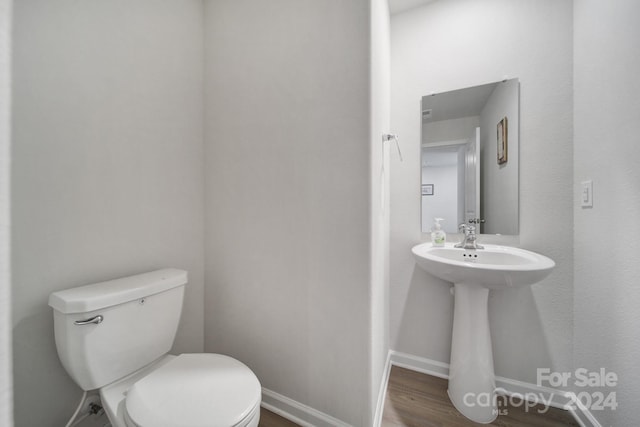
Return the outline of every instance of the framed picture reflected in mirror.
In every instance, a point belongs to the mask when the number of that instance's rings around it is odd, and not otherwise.
[[[506,116],[497,124],[497,162],[499,165],[507,162],[508,158],[508,121]]]

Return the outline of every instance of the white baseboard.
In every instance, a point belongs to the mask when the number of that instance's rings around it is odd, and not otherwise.
[[[429,375],[441,378],[448,379],[449,369],[449,364],[432,360],[409,354],[390,350],[391,365],[408,369]]]
[[[602,427],[598,421],[593,415],[590,411],[579,399],[575,398],[575,394],[573,394],[574,400],[577,404],[577,409],[569,409],[575,419],[579,423],[581,427]]]
[[[576,398],[574,393],[559,390],[497,376],[495,386],[504,389],[506,395],[520,397],[532,394],[543,397],[545,402],[549,402],[549,406],[568,410],[581,427],[603,427],[584,405]],[[329,415],[263,387],[261,406],[303,427],[351,427],[350,425]],[[397,366],[440,378],[448,379],[449,369],[449,364],[391,350],[388,354],[379,391],[373,426],[381,427],[384,404],[389,376],[392,366]],[[569,405],[577,401],[577,409],[570,409]]]
[[[529,395],[541,396],[545,403],[552,407],[566,410],[570,410],[569,406],[572,401],[572,393],[564,391],[541,386],[516,380],[509,379],[504,377],[496,376],[496,387],[503,390],[507,396],[519,397],[521,399]]]
[[[506,395],[511,396],[522,397],[533,394],[541,397],[553,407],[568,410],[581,427],[602,427],[586,407],[579,402],[574,393],[540,386],[533,384],[496,376],[496,386],[503,389]],[[388,379],[390,374],[391,366],[397,366],[440,378],[448,379],[449,369],[449,364],[396,351],[390,350],[388,356],[380,392],[375,417],[374,427],[380,427]],[[577,401],[577,408],[573,409],[569,406]]]
[[[268,410],[289,420],[303,427],[351,427],[350,425],[329,415],[287,397],[265,388],[262,388],[262,399],[261,406]]]
[[[391,352],[389,352],[387,356],[384,368],[380,386],[378,391],[378,395],[377,404],[375,409],[373,426],[378,427],[381,425],[385,399],[391,367]]]

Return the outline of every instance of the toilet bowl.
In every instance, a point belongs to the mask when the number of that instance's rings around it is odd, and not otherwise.
[[[257,427],[260,418],[261,386],[255,374],[243,363],[228,356],[209,353],[172,355],[167,354],[173,342],[179,321],[187,272],[175,269],[165,269],[139,275],[56,292],[50,296],[49,304],[54,310],[54,324],[57,350],[63,366],[79,386],[85,390],[98,390],[107,416],[113,427]]]
[[[180,426],[221,426],[254,427],[258,425],[260,405],[260,386],[254,374],[244,364],[230,357],[217,354],[183,354],[179,356],[169,355],[125,378],[108,385],[100,389],[100,395],[103,406],[114,427]]]

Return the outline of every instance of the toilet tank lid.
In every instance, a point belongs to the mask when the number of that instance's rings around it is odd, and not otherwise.
[[[168,268],[150,272],[103,282],[73,288],[52,293],[49,298],[49,304],[53,309],[65,314],[89,312],[124,303],[155,294],[187,284],[187,272],[179,269]]]

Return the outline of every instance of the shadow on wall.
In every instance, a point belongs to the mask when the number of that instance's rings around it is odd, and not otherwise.
[[[544,282],[533,286],[510,290],[489,291],[489,317],[493,347],[494,363],[496,375],[511,379],[517,379],[536,384],[537,367],[554,369],[555,365],[551,357],[548,344],[534,294],[534,287],[545,286]],[[397,336],[393,349],[398,349],[398,343],[404,343],[400,351],[449,364],[453,321],[453,309],[455,300],[450,291],[452,285],[448,282],[431,275],[414,265]],[[520,354],[526,354],[525,358],[516,356]],[[426,313],[426,307],[433,307]]]
[[[25,318],[16,325],[13,330],[13,372],[16,377],[14,381],[14,407],[15,427],[21,427],[37,426],[46,427],[63,426],[75,409],[82,392],[65,371],[58,358],[55,343],[52,311],[47,307],[37,315]],[[45,337],[44,341],[35,341],[33,337]],[[42,424],[42,420],[48,420],[47,424]]]
[[[539,286],[546,286],[542,283],[510,290],[490,291],[489,296],[489,316],[492,339],[495,371],[496,375],[511,379],[517,379],[534,384],[537,380],[537,368],[549,368],[553,370],[558,369],[551,357],[550,346],[545,334],[545,330],[534,294],[534,289]]]
[[[428,358],[434,360],[448,363],[450,355],[450,345],[453,322],[453,298],[450,292],[451,284],[445,281],[430,275],[415,265],[414,266],[402,312],[402,317],[392,349],[399,350],[403,352]],[[432,309],[425,313],[428,307],[437,307],[436,311]],[[416,329],[420,331],[420,335],[415,334]],[[446,352],[436,352],[445,348]],[[404,344],[399,348],[399,343]]]

